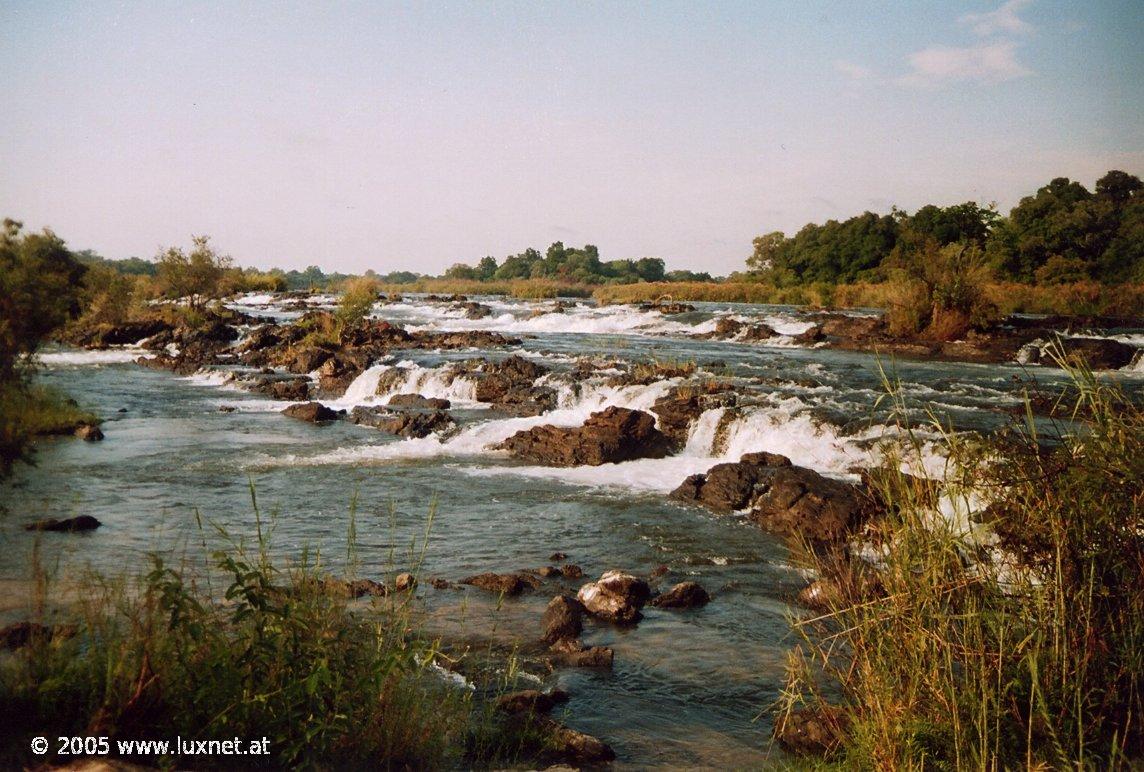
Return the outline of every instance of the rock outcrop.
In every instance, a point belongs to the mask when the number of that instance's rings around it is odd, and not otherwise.
[[[588,583],[581,587],[577,595],[577,599],[588,613],[605,620],[621,624],[633,624],[642,618],[641,610],[651,597],[651,591],[647,582],[633,575],[614,570],[606,572],[595,582]]]
[[[546,425],[519,432],[498,445],[494,449],[506,450],[519,459],[533,463],[551,466],[597,465],[627,461],[639,458],[663,458],[672,448],[672,441],[656,428],[654,418],[645,412],[611,406],[604,411],[592,414],[582,426],[570,428]]]
[[[671,495],[675,499],[696,502],[716,512],[746,511],[752,520],[770,532],[789,537],[801,537],[816,541],[832,541],[840,538],[862,521],[869,508],[868,500],[857,487],[848,483],[824,477],[811,469],[795,466],[784,456],[766,453],[745,454],[739,462],[718,464],[705,473],[689,476]]]

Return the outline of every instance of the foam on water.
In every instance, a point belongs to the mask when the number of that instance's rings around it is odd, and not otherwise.
[[[147,350],[134,346],[128,346],[99,350],[69,350],[41,353],[38,357],[39,362],[48,367],[61,367],[96,366],[134,362],[138,357],[148,355]]]

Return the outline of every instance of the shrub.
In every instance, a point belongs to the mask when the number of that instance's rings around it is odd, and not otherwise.
[[[344,326],[352,325],[363,320],[371,313],[372,309],[378,298],[379,285],[376,280],[366,277],[360,277],[347,281],[336,313],[338,321]]]

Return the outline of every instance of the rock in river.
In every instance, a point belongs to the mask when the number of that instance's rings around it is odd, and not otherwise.
[[[340,417],[339,413],[317,402],[313,401],[291,405],[283,410],[282,414],[295,419],[315,423],[336,420]]]
[[[587,611],[597,617],[622,624],[633,624],[643,617],[640,610],[649,600],[651,593],[648,583],[644,580],[619,571],[607,571],[597,581],[582,586],[576,597]]]
[[[671,441],[655,427],[655,419],[647,413],[620,407],[610,407],[603,411],[592,414],[582,426],[570,428],[546,425],[519,432],[498,445],[496,449],[507,450],[520,459],[549,466],[599,465],[606,463],[617,463],[639,458],[661,458],[667,455],[671,447]]]
[[[47,519],[28,524],[25,529],[29,531],[76,532],[95,530],[103,524],[97,519],[89,515],[82,515],[73,518],[63,519]]]
[[[792,465],[786,457],[775,454],[754,453],[744,455],[739,462],[718,464],[705,473],[690,476],[671,494],[673,498],[696,502],[716,512],[747,511],[751,519],[768,531],[784,536],[801,537],[816,541],[837,540],[862,521],[868,510],[868,501],[856,487],[848,483],[824,477],[813,470]]]
[[[692,581],[685,581],[674,586],[667,592],[656,597],[651,601],[651,605],[656,607],[682,609],[693,608],[705,605],[710,601],[710,596],[702,586]]]

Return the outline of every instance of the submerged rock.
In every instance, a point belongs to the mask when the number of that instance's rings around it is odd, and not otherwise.
[[[339,413],[317,402],[310,402],[291,405],[281,411],[283,415],[299,420],[314,423],[331,421],[336,420],[340,417]]]
[[[598,581],[581,586],[576,598],[583,606],[587,612],[599,618],[622,624],[631,624],[639,621],[642,617],[640,610],[647,602],[652,594],[647,581],[619,571],[608,571],[603,574]]]
[[[710,602],[710,596],[702,586],[691,580],[674,585],[669,591],[658,596],[651,600],[651,605],[657,607],[664,608],[685,609],[703,606]]]
[[[667,455],[671,447],[671,441],[655,427],[655,419],[645,412],[610,406],[604,411],[592,414],[582,426],[570,428],[546,425],[519,432],[498,445],[494,449],[507,450],[516,457],[529,462],[552,466],[600,465],[606,463],[616,463],[641,458],[661,458]]]
[[[57,519],[53,518],[37,521],[26,526],[25,531],[76,532],[89,531],[98,528],[102,525],[101,521],[90,515],[81,515],[76,517],[64,519]]]
[[[1069,338],[1060,340],[1067,358],[1075,362],[1085,362],[1089,368],[1096,370],[1119,369],[1131,364],[1138,351],[1136,347],[1119,341],[1105,338]]]
[[[488,572],[460,579],[460,583],[477,587],[493,592],[511,596],[520,595],[529,585],[517,574],[498,574]]]

